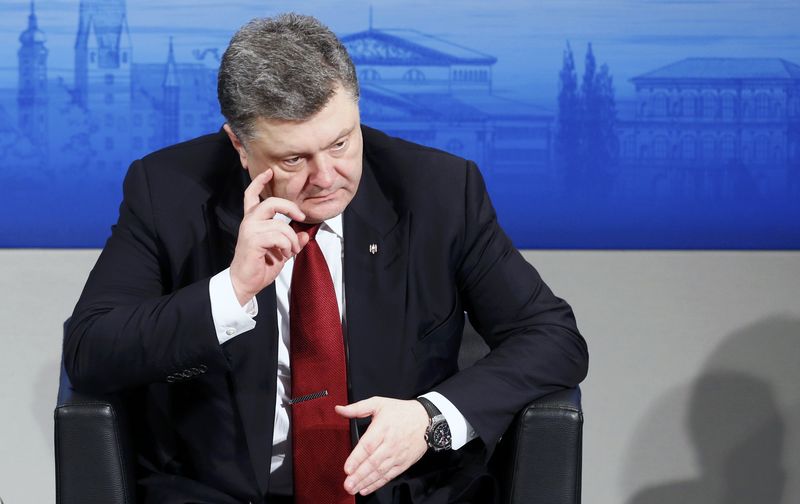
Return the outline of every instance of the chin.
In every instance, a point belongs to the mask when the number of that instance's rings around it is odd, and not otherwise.
[[[306,221],[321,222],[341,214],[346,206],[347,205],[337,201],[324,201],[326,202],[317,203],[301,209],[306,216]]]

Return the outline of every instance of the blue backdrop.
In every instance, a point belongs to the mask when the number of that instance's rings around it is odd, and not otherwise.
[[[483,171],[501,222],[520,248],[647,248],[800,249],[800,3],[795,1],[641,0],[440,1],[326,2],[175,0],[56,0],[36,2],[5,0],[0,10],[0,247],[101,247],[117,214],[123,176],[131,160],[171,143],[218,130],[222,123],[216,100],[216,72],[220,55],[236,28],[251,18],[290,10],[316,15],[342,37],[358,68],[363,122],[391,133],[476,160]]]

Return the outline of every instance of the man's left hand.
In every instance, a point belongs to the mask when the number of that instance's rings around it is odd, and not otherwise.
[[[345,490],[351,494],[369,495],[403,472],[422,457],[428,449],[424,436],[430,419],[423,406],[417,400],[400,400],[381,397],[373,397],[347,406],[336,406],[336,412],[347,418],[362,418],[372,416],[372,422],[346,461],[344,471],[348,475],[344,483]]]

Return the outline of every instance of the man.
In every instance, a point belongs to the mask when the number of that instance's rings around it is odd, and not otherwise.
[[[472,163],[438,151],[395,139],[360,124],[356,72],[343,46],[329,30],[311,17],[292,15],[254,20],[235,34],[221,62],[218,97],[227,122],[221,132],[162,150],[134,163],[126,178],[119,220],[87,282],[69,325],[64,348],[66,368],[76,388],[128,392],[137,412],[139,489],[144,502],[283,502],[320,503],[370,502],[391,503],[493,502],[494,486],[486,471],[485,460],[517,411],[537,396],[579,383],[586,374],[587,352],[568,304],[555,297],[500,229],[477,168]],[[457,358],[465,312],[493,350],[469,369],[458,371]]]

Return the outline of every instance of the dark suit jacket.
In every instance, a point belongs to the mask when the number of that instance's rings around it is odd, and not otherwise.
[[[344,213],[344,275],[346,290],[346,338],[349,348],[350,399],[354,401],[377,395],[408,399],[433,389],[443,394],[463,413],[480,437],[459,451],[427,456],[372,498],[373,502],[392,502],[404,494],[417,502],[449,502],[485,486],[483,463],[517,411],[537,396],[581,382],[587,370],[587,351],[569,306],[553,294],[500,228],[476,165],[454,156],[396,139],[363,126],[364,168],[359,190]],[[242,195],[250,179],[222,131],[168,148],[134,162],[126,177],[119,219],[89,278],[69,324],[64,349],[66,370],[77,389],[128,393],[137,415],[140,487],[149,502],[259,502],[268,490],[276,380],[277,334],[274,285],[259,293],[257,327],[219,346],[215,333],[208,291],[209,278],[230,265],[242,212]],[[458,371],[457,360],[465,312],[493,351],[472,367]],[[378,244],[378,254],[369,253],[369,244]]]

